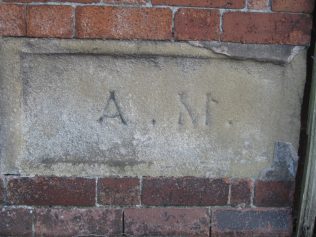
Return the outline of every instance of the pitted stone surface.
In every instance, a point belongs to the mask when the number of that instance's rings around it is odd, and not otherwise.
[[[85,175],[100,176],[113,175],[128,176],[143,175],[156,176],[257,177],[261,170],[272,167],[274,142],[280,140],[289,142],[297,149],[300,126],[300,108],[305,78],[305,50],[299,51],[290,63],[279,65],[269,62],[241,61],[184,43],[92,41],[69,40],[2,39],[0,56],[1,120],[0,124],[1,164],[2,173],[20,173],[24,175]]]

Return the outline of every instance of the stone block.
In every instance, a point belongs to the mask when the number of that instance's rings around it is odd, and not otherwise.
[[[300,129],[300,109],[305,81],[306,51],[303,47],[279,46],[264,46],[265,55],[253,57],[261,46],[247,47],[247,55],[240,44],[225,44],[213,46],[194,45],[190,43],[127,41],[17,39],[2,38],[0,42],[0,150],[1,170],[2,174],[74,176],[168,176],[231,177],[235,178],[250,177],[256,178],[262,171],[272,167],[275,141],[283,141],[293,145],[293,149],[297,151]]]

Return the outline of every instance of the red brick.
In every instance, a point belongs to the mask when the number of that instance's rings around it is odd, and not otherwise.
[[[146,0],[103,0],[104,3],[122,4],[135,4],[139,5],[140,4],[144,5],[146,4]]]
[[[175,17],[175,35],[176,39],[181,40],[219,40],[220,16],[219,11],[215,10],[210,10],[192,9],[184,8],[177,11]]]
[[[248,7],[249,9],[260,10],[268,10],[270,7],[269,0],[248,0]]]
[[[312,23],[311,17],[307,15],[297,14],[275,13],[254,13],[232,12],[224,13],[223,20],[223,31],[222,40],[225,41],[247,43],[287,44],[298,45],[308,45],[310,42],[310,38]]]
[[[28,209],[18,208],[3,208],[1,209],[0,210],[0,236],[27,236],[31,237],[32,235],[32,210]]]
[[[88,206],[95,205],[95,195],[96,185],[94,179],[78,178],[49,177],[37,177],[31,178],[25,177],[23,178],[13,178],[9,179],[7,187],[7,196],[9,204],[22,205],[71,205]]]
[[[180,236],[201,237],[205,237],[209,236],[210,220],[208,209],[200,208],[161,208],[139,209],[135,208],[133,209],[126,209],[124,212],[124,218],[125,234],[128,236]]]
[[[0,4],[0,35],[3,36],[24,36],[26,33],[26,28],[25,11],[25,7],[20,5],[6,4]]]
[[[76,22],[77,36],[80,38],[96,38],[119,39],[147,39],[164,40],[171,39],[172,35],[172,14],[170,9],[162,8],[132,8],[110,7],[103,7],[92,6],[88,7],[77,7],[76,16]]]
[[[252,192],[253,184],[251,180],[242,179],[240,180],[233,180],[231,184],[231,196],[230,201],[231,205],[236,206],[240,205],[243,206],[249,206],[251,201],[251,196]]]
[[[294,191],[295,187],[293,182],[287,181],[259,181],[261,180],[255,182],[254,204],[257,206],[270,207],[277,207],[292,206],[293,200]]]
[[[222,205],[226,205],[228,200],[229,184],[225,180],[221,179],[214,179],[190,177],[182,177],[180,178],[144,178],[143,182],[142,193],[142,204],[152,206],[199,206]]]
[[[58,208],[46,209],[42,208],[36,210],[35,215],[35,235],[38,236],[104,236],[121,236],[122,232],[122,210],[116,209],[86,208],[88,209],[64,209]]]
[[[27,35],[33,37],[46,37],[67,38],[71,38],[73,35],[73,8],[70,6],[29,6],[27,10]]]
[[[98,180],[98,203],[105,205],[117,205],[121,206],[126,205],[136,205],[140,204],[140,182],[138,178],[130,178],[126,177],[124,178],[103,178]]]
[[[272,10],[275,11],[296,12],[311,13],[312,13],[314,8],[314,0],[272,0]]]
[[[155,5],[163,5],[182,6],[201,7],[221,8],[244,8],[244,0],[152,0],[152,4]]]
[[[211,236],[214,237],[246,237],[250,236],[263,237],[269,237],[273,236],[278,237],[290,237],[292,232],[292,225],[291,210],[287,209],[218,209],[213,211],[212,216],[212,221]]]
[[[3,0],[4,2],[8,2],[25,3],[29,3],[38,2],[38,3],[42,2],[46,3],[47,2],[56,2],[61,3],[65,2],[82,3],[97,3],[101,1],[99,0]]]

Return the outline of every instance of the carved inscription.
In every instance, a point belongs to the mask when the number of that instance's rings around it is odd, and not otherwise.
[[[119,119],[122,124],[127,125],[127,123],[123,115],[120,107],[118,103],[115,95],[115,91],[110,91],[110,96],[107,101],[104,110],[103,114],[98,120],[101,124],[105,118],[118,119]]]
[[[181,92],[180,94],[179,92],[179,99],[181,103],[182,107],[181,111],[180,111],[178,123],[180,125],[184,125],[185,123],[185,115],[183,114],[187,113],[193,125],[193,126],[197,126],[199,121],[199,115],[196,109],[191,106],[191,104],[189,100],[189,96],[185,92]],[[211,102],[214,101],[211,97],[211,93],[207,93],[206,96],[205,114],[205,118],[204,125],[209,126],[211,123],[211,112],[210,110]]]
[[[180,111],[179,115],[178,124],[181,126],[185,125],[185,120],[190,120],[194,127],[197,127],[201,118],[200,118],[202,113],[198,113],[197,109],[193,107],[189,97],[186,92],[182,92],[178,94],[180,105]],[[121,108],[116,97],[115,91],[110,91],[110,95],[106,103],[102,116],[97,121],[101,123],[106,119],[118,119],[123,125],[127,125],[127,122],[124,116]],[[211,126],[211,102],[217,103],[219,102],[211,98],[211,93],[206,93],[205,112],[205,119],[203,125],[207,126]],[[156,118],[151,120],[152,125],[155,125],[157,123]],[[190,119],[185,119],[186,116]]]

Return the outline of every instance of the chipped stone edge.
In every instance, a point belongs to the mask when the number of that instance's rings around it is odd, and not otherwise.
[[[308,47],[303,46],[281,45],[257,44],[248,44],[234,43],[211,41],[213,42],[205,41],[190,41],[187,43],[195,47],[207,49],[212,51],[217,54],[224,55],[230,58],[242,60],[252,60],[260,62],[270,62],[276,64],[289,64],[299,53]]]

